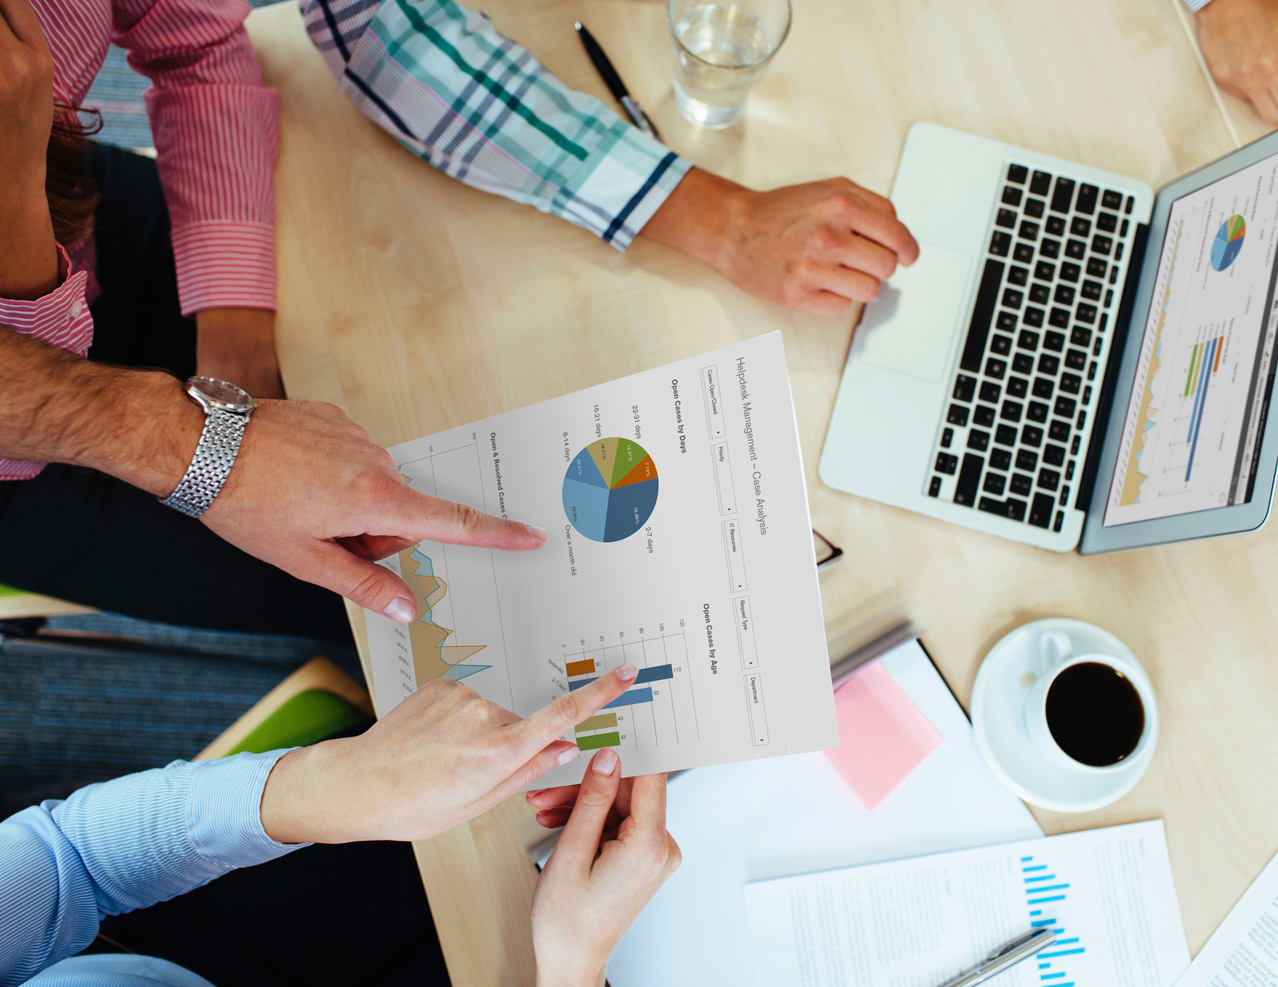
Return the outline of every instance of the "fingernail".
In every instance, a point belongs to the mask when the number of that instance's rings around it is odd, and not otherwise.
[[[591,764],[591,770],[602,775],[610,776],[618,763],[618,756],[611,748],[603,748],[595,756]]]
[[[578,747],[574,746],[566,749],[559,754],[556,761],[561,765],[569,763],[579,757],[580,751]]]
[[[404,624],[411,623],[417,616],[415,605],[404,599],[396,597],[382,612],[394,621]]]
[[[525,526],[529,534],[541,541],[546,541],[548,538],[548,531],[545,529],[537,526],[525,524]]]
[[[627,663],[618,667],[617,672],[620,678],[627,681],[634,679],[637,675],[639,671],[638,666],[632,663]]]
[[[534,798],[539,795],[547,789],[540,789],[538,790],[533,790],[526,793],[526,798]]]

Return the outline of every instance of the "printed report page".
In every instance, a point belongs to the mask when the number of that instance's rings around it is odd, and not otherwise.
[[[626,693],[564,736],[584,751],[615,747],[626,776],[833,748],[838,740],[803,471],[781,335],[775,333],[389,449],[402,474],[421,492],[548,529],[549,542],[538,551],[513,553],[424,542],[382,563],[400,573],[418,598],[420,617],[408,627],[366,610],[377,706],[380,716],[436,677],[455,679],[523,717],[627,661],[640,666],[639,677]],[[579,782],[588,761],[584,756],[539,778],[537,787]]]
[[[1278,225],[1278,156],[1272,156],[1178,199],[1172,204],[1156,282],[1103,523],[1106,527],[1245,503],[1252,499],[1259,448],[1273,384]]]

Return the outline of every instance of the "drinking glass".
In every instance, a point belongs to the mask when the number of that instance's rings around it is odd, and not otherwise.
[[[792,14],[790,0],[733,0],[729,2],[706,2],[702,0],[667,0],[666,11],[675,60],[674,91],[678,108],[688,121],[714,130],[730,126],[742,116],[751,90],[762,76],[789,32]]]

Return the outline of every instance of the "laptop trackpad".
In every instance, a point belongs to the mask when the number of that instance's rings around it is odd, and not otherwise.
[[[909,268],[899,267],[874,301],[867,304],[853,341],[852,356],[867,364],[934,383],[941,381],[949,366],[951,349],[960,334],[954,329],[961,315],[971,264],[970,256],[927,244],[920,244],[920,258]]]

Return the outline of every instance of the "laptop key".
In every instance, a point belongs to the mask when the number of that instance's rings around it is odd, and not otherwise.
[[[1075,284],[1078,280],[1081,272],[1079,265],[1068,262],[1062,262],[1060,266],[1060,279]]]
[[[1091,222],[1085,218],[1079,217],[1075,217],[1070,224],[1070,231],[1073,236],[1081,237],[1085,238],[1090,235],[1091,229]]]
[[[1050,525],[1052,520],[1054,507],[1054,499],[1050,494],[1038,493],[1034,495],[1029,514],[1029,523],[1040,528],[1047,529]]]
[[[983,452],[988,448],[990,436],[988,432],[978,429],[973,429],[969,431],[967,441],[967,447],[977,451]]]
[[[1095,211],[1099,190],[1096,186],[1088,184],[1082,184],[1079,188],[1077,199],[1075,206],[1076,211],[1090,215]]]
[[[985,375],[993,379],[1002,380],[1006,370],[1006,362],[992,357],[986,360],[985,371]]]
[[[984,354],[1005,265],[1000,260],[988,259],[985,265],[972,314],[960,364],[961,369],[973,372],[979,371]],[[995,233],[996,238],[1001,234]]]
[[[1060,363],[1059,358],[1046,353],[1040,355],[1038,362],[1038,368],[1039,372],[1045,375],[1054,377],[1058,372]]]
[[[1118,218],[1116,214],[1108,212],[1102,212],[1097,218],[1096,223],[1097,229],[1103,232],[1110,233],[1114,233],[1118,227]]]
[[[1118,209],[1122,204],[1122,197],[1121,193],[1111,190],[1104,190],[1102,197],[1102,206],[1107,209]]]
[[[1059,505],[1063,507],[1067,505],[1070,491],[1070,487],[1066,485],[1061,488],[1059,499],[1058,501]]]
[[[1012,362],[1013,370],[1018,373],[1025,374],[1030,374],[1033,370],[1033,357],[1026,354],[1018,353],[1013,358]]]
[[[1019,206],[1024,192],[1020,189],[1012,186],[1005,186],[1003,190],[1001,199],[1003,203],[1014,207]]]
[[[1069,439],[1071,431],[1071,423],[1058,420],[1053,420],[1049,427],[1049,437],[1053,440],[1059,442],[1063,442]]]
[[[1034,277],[1039,280],[1050,282],[1054,280],[1056,271],[1055,265],[1044,261],[1039,261],[1036,265],[1034,273]]]
[[[980,385],[980,397],[982,401],[988,402],[994,404],[998,403],[1001,397],[1001,389],[999,385],[993,382],[985,381]]]
[[[1028,420],[1038,423],[1045,423],[1047,420],[1049,409],[1047,405],[1040,402],[1031,401],[1028,406],[1025,415]]]
[[[1019,422],[1023,411],[1023,405],[1018,402],[1010,400],[1005,400],[1002,405],[1001,412],[1001,417],[1005,420],[1014,423]]]
[[[999,501],[993,498],[981,497],[979,505],[979,510],[1006,517],[1019,522],[1024,520],[1027,503],[1010,497],[1005,501]]]
[[[1007,279],[1010,284],[1020,287],[1026,286],[1028,279],[1028,269],[1020,266],[1013,266],[1008,272]]]
[[[1095,253],[1108,256],[1113,246],[1113,240],[1109,237],[1098,234],[1092,238],[1092,251]]]
[[[1033,218],[1042,218],[1045,208],[1045,200],[1034,198],[1030,198],[1026,200],[1024,207],[1024,214]]]
[[[1040,228],[1038,224],[1027,220],[1023,220],[1020,225],[1018,232],[1018,236],[1023,239],[1031,241],[1037,240],[1039,234]]]
[[[1017,473],[1012,475],[1009,485],[1010,492],[1022,496],[1027,496],[1032,489],[1033,481],[1033,477],[1023,474]]]
[[[941,488],[942,480],[941,476],[933,476],[930,482],[928,494],[931,497],[938,497]]]
[[[1058,534],[1062,529],[1064,517],[1064,512],[1058,510],[1056,513],[1053,525],[1053,531]]]
[[[968,420],[969,412],[967,407],[957,404],[951,404],[948,411],[947,420],[950,424],[962,427],[966,425]]]
[[[987,472],[982,485],[982,491],[998,496],[1002,496],[1006,483],[1006,476],[995,472]]]
[[[1052,466],[1059,467],[1063,465],[1065,461],[1065,449],[1061,446],[1053,444],[1048,444],[1044,449],[1042,456],[1044,462]]]
[[[1042,489],[1048,491],[1056,491],[1058,487],[1060,476],[1058,472],[1044,468],[1039,471],[1038,478],[1038,486]]]
[[[1131,213],[1134,205],[1134,197],[1129,195],[1126,199],[1124,207],[1124,211],[1127,215]]]
[[[1013,258],[1017,261],[1021,263],[1027,264],[1033,261],[1034,255],[1034,250],[1033,246],[1027,243],[1018,241],[1013,251]]]
[[[1065,418],[1069,418],[1073,416],[1076,408],[1076,400],[1062,396],[1058,396],[1055,402],[1054,410],[1056,415]]]
[[[991,469],[1005,471],[1009,469],[1011,464],[1011,454],[1008,450],[1000,449],[995,449],[990,452],[989,463]],[[1015,433],[1013,429],[1012,441],[1015,442]],[[996,442],[1000,440],[996,437]]]
[[[996,409],[986,405],[978,405],[973,416],[974,424],[986,427],[991,427],[994,423],[996,413]]]
[[[978,487],[984,463],[983,457],[970,453],[964,453],[953,499],[955,503],[965,506],[974,506]]]
[[[1064,218],[1057,216],[1050,216],[1045,222],[1045,228],[1047,233],[1053,236],[1061,236],[1065,233],[1066,225]]]
[[[1052,178],[1050,174],[1040,171],[1035,171],[1030,182],[1029,190],[1033,194],[1039,196],[1046,196],[1051,186],[1051,182]]]
[[[1023,303],[1024,297],[1023,292],[1012,288],[1005,288],[1002,297],[1002,304],[1008,308],[1015,309],[1019,309]],[[1004,328],[1001,318],[1000,320],[999,327]]]
[[[1090,324],[1095,322],[1098,310],[1096,306],[1084,303],[1080,303],[1076,309],[1075,315],[1078,320],[1085,323]]]
[[[1082,370],[1087,364],[1087,354],[1081,350],[1071,349],[1066,353],[1065,360],[1066,366],[1074,370]]]
[[[1017,452],[1015,461],[1017,469],[1027,472],[1032,472],[1037,468],[1038,458],[1037,454],[1029,450],[1023,449]]]
[[[977,379],[961,374],[957,376],[952,394],[953,398],[959,401],[967,402],[971,402],[974,396],[977,384]]]
[[[1044,310],[1033,307],[1027,307],[1022,315],[1022,321],[1027,325],[1035,327],[1041,327],[1044,319]]]
[[[1081,386],[1081,378],[1075,374],[1069,373],[1061,374],[1058,384],[1062,393],[1078,394]]]
[[[1053,308],[1047,320],[1051,326],[1058,328],[1065,328],[1069,325],[1070,313],[1068,309],[1057,308]]]
[[[954,435],[954,429],[950,427],[946,427],[943,431],[940,443],[942,448],[947,449],[951,446]]]
[[[1058,284],[1055,289],[1054,294],[1054,300],[1061,305],[1072,305],[1075,297],[1075,289],[1069,285],[1063,284]]]
[[[992,235],[989,252],[997,256],[1006,257],[1010,249],[1012,240],[1010,234],[996,229]]]
[[[1074,475],[1076,461],[1071,458],[1067,465],[1065,476],[1066,481],[1072,480]]]
[[[995,334],[990,344],[990,352],[1000,355],[1005,355],[1009,353],[1012,345],[1012,341],[1010,337],[1005,335]]]
[[[1008,395],[1015,398],[1024,398],[1027,392],[1027,381],[1024,377],[1011,376],[1008,381],[1006,390]],[[1018,359],[1022,356],[1018,354]]]
[[[1087,274],[1092,277],[1103,278],[1105,277],[1108,266],[1107,262],[1100,258],[1092,256],[1087,262]]]
[[[1019,334],[1017,344],[1020,349],[1032,351],[1037,349],[1041,334],[1024,328]]]
[[[1093,280],[1085,280],[1080,289],[1080,295],[1084,298],[1090,301],[1099,301],[1102,295],[1103,287],[1101,283]]]
[[[948,475],[953,475],[956,470],[958,462],[957,456],[952,454],[942,452],[938,453],[935,464],[935,471]]]
[[[1012,210],[1000,208],[997,213],[995,225],[1007,229],[1015,229],[1017,220],[1017,213]]]
[[[1044,337],[1044,348],[1051,350],[1054,352],[1059,352],[1064,348],[1065,338],[1063,334],[1058,332],[1048,331]]]
[[[1070,455],[1077,455],[1079,451],[1081,440],[1081,436],[1075,435],[1071,442]]]
[[[1017,437],[1017,432],[1015,428],[1004,424],[997,425],[995,433],[995,442],[999,444],[1011,447],[1016,445]],[[1000,469],[1005,469],[1007,466],[1001,466]]]
[[[1046,305],[1050,300],[1050,289],[1048,285],[1039,283],[1034,283],[1029,290],[1029,297],[1030,301],[1040,305]]]
[[[1017,164],[1009,164],[1007,172],[1007,181],[1020,185],[1024,184],[1028,176],[1028,169],[1026,166]]]
[[[1032,392],[1035,397],[1046,399],[1050,399],[1054,391],[1054,382],[1048,378],[1040,377],[1036,377],[1033,383]]]
[[[1039,245],[1039,252],[1045,257],[1051,259],[1055,259],[1059,256],[1060,248],[1060,241],[1048,238],[1044,238]]]
[[[1086,254],[1087,245],[1083,240],[1071,239],[1066,242],[1065,251],[1066,256],[1080,261]]]
[[[1057,177],[1051,201],[1051,209],[1055,212],[1069,214],[1075,186],[1075,181],[1064,177]]]
[[[996,327],[1006,332],[1011,332],[1016,329],[1017,321],[1016,314],[1004,311],[1000,311],[996,320]]]

